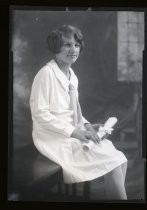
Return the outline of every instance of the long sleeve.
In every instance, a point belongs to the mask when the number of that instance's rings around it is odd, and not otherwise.
[[[82,118],[83,124],[90,123],[88,120],[87,122],[87,120],[83,115],[82,113]],[[76,92],[77,96],[77,97],[79,101],[79,92],[78,91]],[[81,111],[82,111],[82,110],[81,109]]]
[[[50,109],[50,96],[52,88],[51,83],[51,77],[48,71],[45,68],[41,70],[40,71],[36,76],[33,83],[32,88],[30,99],[30,104],[33,122],[33,124],[39,125],[39,126],[47,131],[51,131],[62,134],[68,137],[70,137],[70,136],[75,128],[71,124],[66,122],[64,119],[60,119],[55,116],[56,115],[51,114]]]

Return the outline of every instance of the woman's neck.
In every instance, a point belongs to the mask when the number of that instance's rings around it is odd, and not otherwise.
[[[71,66],[65,63],[57,57],[55,57],[55,60],[59,67],[61,71],[65,74],[68,79],[69,79],[70,75],[70,70],[69,69],[70,67]]]

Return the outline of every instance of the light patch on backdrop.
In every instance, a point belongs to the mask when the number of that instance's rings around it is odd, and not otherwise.
[[[21,39],[19,34],[17,34],[14,36],[13,43],[13,48],[12,46],[13,54],[14,57],[13,58],[14,63],[20,64],[22,62],[23,54],[23,52],[24,54],[26,50],[28,45],[28,42]]]
[[[21,103],[27,108],[29,108],[29,102],[30,92],[30,88],[28,86],[28,77],[26,73],[21,73],[21,72],[15,75],[13,88],[14,94],[14,102],[16,106],[21,100]]]
[[[14,91],[17,95],[17,97],[23,100],[23,99],[27,98],[28,94],[29,96],[29,92],[26,86],[25,88],[24,85],[22,82],[23,81],[18,81],[14,83]]]
[[[24,68],[26,68],[24,64],[23,59],[25,59],[27,55],[28,50],[28,43],[27,41],[22,39],[20,34],[18,32],[13,38],[12,48],[13,52],[13,68],[14,66],[13,73],[13,81],[14,101],[14,106],[17,110],[17,105],[21,103],[22,104],[27,108],[29,107],[29,102],[30,90],[28,87],[28,83],[29,79],[27,74],[25,73],[26,69]]]

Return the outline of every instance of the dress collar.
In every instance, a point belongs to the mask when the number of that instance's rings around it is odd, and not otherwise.
[[[71,83],[75,88],[76,90],[78,87],[78,80],[75,74],[72,69],[71,67],[70,70],[70,80],[68,80],[68,79],[63,72],[62,72],[54,59],[51,60],[51,61],[47,63],[48,66],[49,64],[52,69],[56,77],[59,81],[65,90],[68,91],[69,89],[69,84]]]

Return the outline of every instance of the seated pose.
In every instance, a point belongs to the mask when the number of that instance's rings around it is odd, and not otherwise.
[[[124,154],[115,148],[111,141],[106,138],[102,139],[98,137],[97,132],[90,123],[83,117],[78,98],[78,80],[71,66],[78,58],[84,47],[83,36],[80,30],[76,27],[69,25],[65,25],[51,32],[47,38],[47,42],[49,49],[53,54],[53,58],[43,67],[39,71],[35,77],[33,82],[30,99],[30,104],[33,123],[33,129],[32,134],[34,143],[39,152],[45,156],[58,164],[62,167],[64,181],[66,184],[90,181],[104,175],[105,183],[106,199],[125,200],[127,199],[125,188],[125,181],[127,166],[127,160]],[[90,141],[95,142],[94,146],[88,151],[83,151],[83,143]]]

